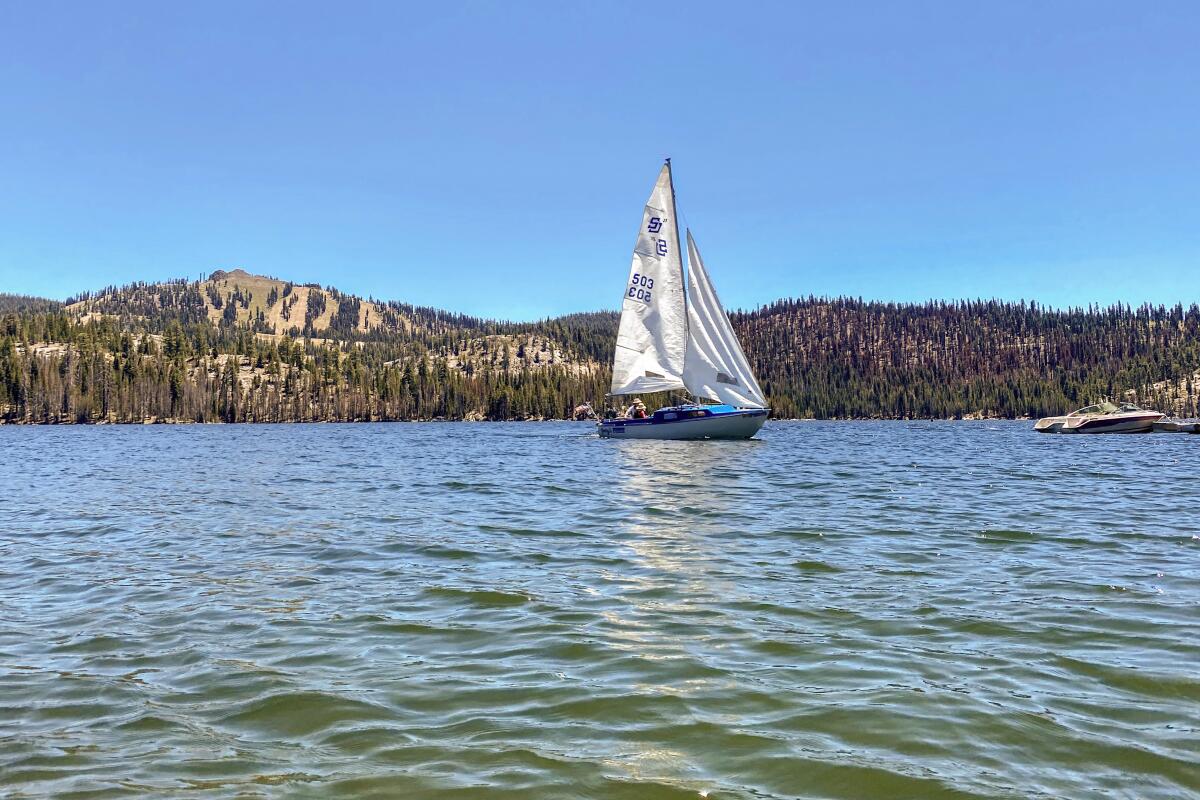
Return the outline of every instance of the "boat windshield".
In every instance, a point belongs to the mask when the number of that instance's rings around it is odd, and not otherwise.
[[[1083,408],[1071,413],[1071,416],[1080,415],[1096,415],[1111,414],[1121,410],[1111,402],[1103,401],[1101,403]]]

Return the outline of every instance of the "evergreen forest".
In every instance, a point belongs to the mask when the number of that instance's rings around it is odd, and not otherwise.
[[[579,403],[604,404],[618,315],[611,312],[583,313],[524,323],[480,319],[430,308],[347,295],[330,286],[302,285],[238,271],[213,273],[202,280],[112,287],[60,301],[0,294],[0,423],[276,422],[415,420],[507,420],[568,418]],[[1197,415],[1196,381],[1200,379],[1200,309],[1193,305],[1057,309],[991,300],[905,304],[811,297],[785,300],[730,316],[777,418],[1020,418],[1060,414],[1105,398],[1127,400],[1183,417]],[[683,397],[645,397],[651,406]]]

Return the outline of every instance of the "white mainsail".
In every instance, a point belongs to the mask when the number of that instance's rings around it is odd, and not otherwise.
[[[685,306],[682,265],[669,160],[664,166],[646,205],[622,305],[622,311],[615,350],[611,394],[616,395],[684,389],[683,376],[687,343],[687,314]]]
[[[683,378],[686,388],[697,396],[740,407],[766,407],[766,400],[753,374],[727,315],[721,305],[705,269],[697,247],[689,229],[687,234],[689,263],[688,288],[688,340]]]

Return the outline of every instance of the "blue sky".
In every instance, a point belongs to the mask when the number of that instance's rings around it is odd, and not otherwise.
[[[1185,2],[656,4],[648,3],[97,3],[6,3],[0,13],[0,290],[63,297],[87,288],[235,268],[491,317],[526,318],[618,305],[644,201],[664,155],[673,156],[680,205],[727,307],[751,307],[783,296],[844,294],[875,299],[1028,298],[1051,304],[1200,301],[1200,5]]]

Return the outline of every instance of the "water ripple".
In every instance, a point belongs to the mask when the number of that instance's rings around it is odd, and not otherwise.
[[[0,601],[0,795],[18,797],[64,796],[543,798],[1177,798],[1200,795],[1200,616],[1200,508],[1194,478],[1196,437],[1042,437],[1025,423],[770,423],[759,442],[602,442],[574,424],[511,424],[1,428]]]

